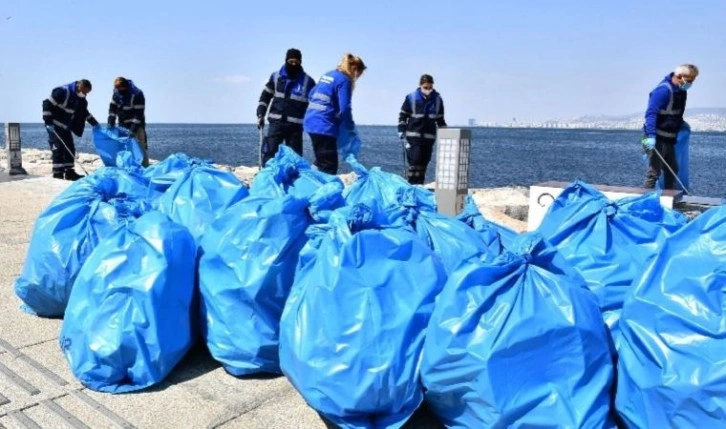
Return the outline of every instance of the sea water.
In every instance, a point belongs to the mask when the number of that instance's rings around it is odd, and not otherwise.
[[[618,130],[546,129],[524,128],[491,128],[473,127],[472,134],[469,187],[474,188],[509,186],[529,186],[540,182],[553,180],[569,182],[578,179],[594,184],[621,186],[641,186],[646,168],[642,165],[641,132]],[[254,165],[258,162],[259,132],[254,124],[148,124],[147,129],[150,158],[160,160],[177,151],[231,166]],[[726,196],[726,133],[693,131],[690,143],[690,190],[692,195],[721,198]],[[396,126],[358,126],[363,145],[359,159],[367,167],[379,166],[386,171],[402,175],[404,167],[402,143],[398,138]],[[21,124],[21,141],[24,148],[48,148],[47,135],[42,124]],[[90,129],[88,126],[82,138],[76,138],[77,149],[82,152],[93,152]],[[304,137],[304,156],[312,162],[314,158],[309,137]],[[435,154],[426,175],[426,182],[434,180]],[[351,171],[341,161],[341,172]]]

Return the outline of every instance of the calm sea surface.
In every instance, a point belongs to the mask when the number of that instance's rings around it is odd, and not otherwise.
[[[470,181],[471,188],[518,185],[527,186],[547,180],[570,181],[581,179],[589,183],[628,186],[640,186],[645,172],[639,141],[641,131],[535,129],[491,128],[473,128]],[[255,125],[175,124],[149,124],[147,128],[151,158],[161,160],[173,153],[179,152],[229,165],[256,165],[259,135]],[[726,196],[726,133],[693,132],[690,144],[690,194],[718,198]],[[380,166],[383,170],[400,174],[403,168],[401,144],[394,126],[360,126],[359,131],[364,144],[359,160],[368,167]],[[42,124],[21,124],[21,146],[47,149],[47,135]],[[93,152],[90,130],[88,126],[83,137],[75,141],[79,151]],[[312,146],[306,135],[304,143],[304,156],[312,161]],[[435,159],[427,172],[427,182],[434,179]],[[350,171],[344,164],[340,172]]]

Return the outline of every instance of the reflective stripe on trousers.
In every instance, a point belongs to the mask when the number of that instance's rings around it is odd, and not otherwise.
[[[58,136],[49,132],[49,140],[48,140],[51,151],[52,165],[52,169],[55,174],[63,173],[66,170],[73,169],[75,164],[75,145],[70,131],[57,129],[56,132]],[[58,137],[60,137],[63,141],[61,142]]]

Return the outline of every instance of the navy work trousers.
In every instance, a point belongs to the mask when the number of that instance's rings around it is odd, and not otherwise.
[[[315,156],[315,161],[314,163],[320,171],[333,175],[337,174],[338,164],[337,137],[319,134],[310,134],[311,139]]]
[[[675,189],[675,177],[668,168],[664,165],[662,160],[654,151],[650,151],[649,156],[649,163],[644,184],[644,188],[654,188],[662,172],[664,176],[664,189]],[[679,171],[679,167],[677,161],[675,148],[675,144],[664,143],[656,142],[655,148],[661,155],[676,175]]]
[[[431,159],[435,140],[409,137],[407,140],[409,147],[406,151],[408,164],[407,179],[410,184],[424,184],[426,170]]]
[[[73,170],[75,162],[75,146],[71,132],[55,126],[55,133],[49,133],[49,145],[51,150],[52,166],[53,176],[62,178],[65,171],[68,170]]]
[[[299,155],[303,157],[303,130],[301,125],[284,122],[280,122],[276,121],[269,124],[267,136],[263,138],[261,149],[261,154],[262,166],[264,166],[268,160],[273,158],[279,149],[280,144],[285,144],[291,148]]]

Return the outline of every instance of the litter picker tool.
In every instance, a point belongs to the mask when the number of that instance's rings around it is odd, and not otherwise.
[[[660,159],[663,164],[673,176],[685,193],[690,195],[690,193],[683,183],[682,182],[678,177],[671,167],[665,160],[664,158],[656,148],[653,148],[653,150],[657,155]]]
[[[59,136],[55,130],[53,128],[53,132],[57,139],[61,142],[63,146],[66,150],[71,156],[74,160],[75,163],[79,166],[86,176],[88,176],[89,175],[88,171],[84,168],[77,158],[72,152],[69,148],[64,140]]]
[[[406,149],[406,141],[405,139],[401,139],[402,160],[403,166],[403,178],[407,178],[408,167]]]
[[[258,162],[258,166],[260,170],[264,167],[263,164],[263,156],[264,134],[264,127],[260,127],[259,130],[259,145],[258,156],[259,154]]]

